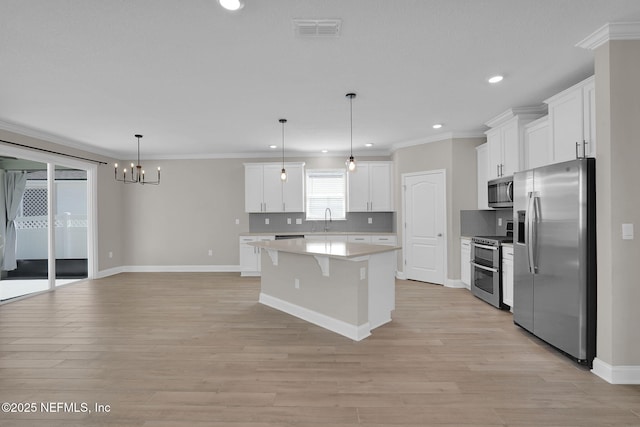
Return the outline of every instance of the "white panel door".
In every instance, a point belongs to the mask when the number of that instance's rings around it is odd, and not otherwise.
[[[445,220],[444,216],[445,208],[445,192],[444,171],[436,171],[404,177],[405,204],[404,208],[405,222],[405,275],[407,279],[416,280],[444,285],[445,273],[445,239]]]

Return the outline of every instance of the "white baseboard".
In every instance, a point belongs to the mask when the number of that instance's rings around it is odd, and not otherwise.
[[[162,266],[127,266],[123,267],[125,272],[240,272],[240,265],[172,265],[166,266]]]
[[[121,267],[116,267],[104,270],[99,270],[95,277],[97,279],[103,278],[121,273],[125,272],[124,267],[120,266]]]
[[[239,265],[174,265],[172,266],[122,266],[99,271],[96,276],[97,279],[102,278],[121,273],[132,272],[240,272],[241,270]]]
[[[362,325],[356,326],[294,304],[288,302],[261,292],[259,298],[259,302],[267,306],[271,307],[339,334],[351,339],[355,341],[359,341],[371,335],[371,328],[368,322]]]
[[[612,384],[633,384],[635,385],[640,384],[640,366],[634,365],[613,366],[597,358],[595,358],[593,362],[593,367],[591,372]]]
[[[464,284],[461,280],[457,279],[445,279],[445,283],[444,286],[450,288],[462,288],[466,289],[468,288],[466,284]]]

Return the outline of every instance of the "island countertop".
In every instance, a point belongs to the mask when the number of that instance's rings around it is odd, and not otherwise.
[[[265,249],[305,255],[326,256],[332,258],[348,259],[397,250],[401,248],[396,246],[380,245],[339,241],[318,241],[303,239],[286,239],[281,240],[250,242],[249,245]]]

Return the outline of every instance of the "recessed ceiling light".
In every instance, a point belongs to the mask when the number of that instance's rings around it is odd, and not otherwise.
[[[328,150],[326,149],[324,149],[320,151],[323,153],[328,153]]]
[[[236,11],[241,9],[244,5],[242,1],[243,0],[218,0],[220,5],[224,8],[231,11]]]
[[[488,80],[488,82],[493,84],[496,83],[497,83],[503,80],[503,76],[501,75],[495,75],[497,76],[490,77]]]
[[[272,149],[273,149],[277,148],[277,145],[269,145],[269,148]]]
[[[367,143],[366,142],[365,147],[371,147],[375,144],[371,143]]]
[[[431,127],[433,127],[433,129],[438,129],[442,128],[443,125],[441,124],[435,124]]]

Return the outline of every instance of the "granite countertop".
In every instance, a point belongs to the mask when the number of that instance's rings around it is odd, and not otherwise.
[[[277,235],[281,236],[298,235],[315,235],[319,236],[326,235],[345,235],[343,236],[352,235],[396,235],[396,232],[360,232],[338,231],[329,231],[325,232],[321,231],[320,232],[316,231],[312,232],[308,231],[294,231],[292,232],[245,232],[239,233],[239,236],[272,236]]]
[[[346,259],[393,251],[401,247],[339,241],[331,241],[323,242],[311,241],[304,239],[288,239],[282,240],[252,242],[247,244],[261,248],[297,254],[327,256],[331,258],[337,258]]]

